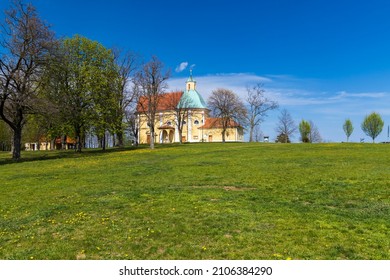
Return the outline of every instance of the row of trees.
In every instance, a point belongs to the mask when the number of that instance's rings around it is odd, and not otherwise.
[[[107,49],[97,42],[92,41],[81,36],[58,40],[45,22],[40,19],[34,7],[30,4],[26,5],[19,1],[14,1],[12,7],[6,13],[5,21],[2,25],[0,68],[0,116],[3,122],[7,124],[12,134],[12,157],[17,161],[20,157],[22,134],[23,129],[28,122],[36,125],[41,135],[51,138],[61,135],[70,135],[76,139],[76,150],[81,151],[87,132],[91,131],[104,141],[106,132],[115,134],[119,146],[123,144],[123,138],[124,130],[123,123],[128,105],[133,101],[134,95],[130,94],[129,83],[135,69],[136,55],[130,53],[122,54],[118,51]]]
[[[15,0],[6,14],[5,21],[2,25],[0,63],[0,118],[7,125],[12,136],[12,156],[16,161],[20,158],[23,128],[28,126],[29,134],[39,138],[53,139],[58,136],[69,135],[76,139],[76,150],[81,151],[87,134],[95,134],[102,143],[103,149],[106,133],[116,136],[117,145],[122,146],[125,127],[129,128],[134,136],[137,136],[138,128],[134,115],[138,100],[142,96],[148,105],[144,110],[151,131],[150,136],[154,138],[154,127],[159,98],[167,87],[166,82],[170,75],[170,71],[164,71],[164,65],[154,56],[148,63],[139,63],[138,56],[130,52],[125,54],[106,48],[99,43],[80,36],[58,40],[45,22],[39,18],[35,8],[30,4],[25,5],[21,0]],[[231,119],[243,125],[249,125],[250,141],[253,141],[253,132],[269,111],[278,107],[277,103],[267,98],[262,84],[247,88],[247,105],[243,104],[236,94],[229,90],[223,89],[214,90],[208,102],[214,117],[222,118],[224,125],[223,136]],[[186,112],[183,107],[171,109],[178,110],[178,119],[184,121]],[[3,148],[10,144],[3,140]],[[151,149],[155,140],[151,139]]]
[[[253,142],[255,137],[255,131],[260,125],[263,122],[269,111],[278,108],[278,103],[266,96],[263,84],[257,84],[251,87],[247,85],[246,105],[233,91],[226,89],[219,89],[212,91],[212,92],[208,100],[208,106],[213,116],[221,119],[222,129],[222,141],[225,142],[225,133],[228,127],[233,121],[249,128],[249,142]]]
[[[374,112],[365,117],[361,125],[362,130],[367,136],[371,137],[373,142],[375,142],[375,140],[383,130],[384,122],[382,118],[378,113]],[[349,141],[349,137],[350,137],[354,130],[354,128],[351,120],[350,119],[346,119],[343,125],[343,129],[347,137],[347,142]]]
[[[322,139],[318,129],[316,125],[311,121],[302,120],[297,127],[288,111],[286,109],[282,110],[278,120],[278,124],[276,128],[276,131],[278,134],[276,142],[285,143],[289,143],[292,136],[298,131],[300,135],[300,140],[304,143],[317,143],[322,141]],[[373,142],[375,142],[375,140],[383,130],[384,122],[379,114],[374,112],[365,117],[361,125],[361,129],[367,136],[371,137]],[[349,137],[353,134],[354,128],[351,119],[346,119],[343,125],[343,129],[347,137],[347,142],[349,141]]]
[[[108,49],[99,43],[80,36],[58,40],[45,22],[40,19],[34,7],[15,0],[10,10],[6,11],[5,21],[2,25],[0,63],[0,124],[1,134],[12,133],[12,141],[5,140],[5,135],[0,135],[0,148],[5,149],[12,145],[12,157],[17,161],[20,157],[23,128],[29,124],[29,133],[37,138],[53,139],[58,136],[68,135],[76,138],[76,150],[81,152],[87,134],[96,135],[104,150],[105,146],[106,134],[115,135],[116,146],[124,145],[124,134],[127,127],[137,139],[138,125],[134,114],[137,105],[147,104],[146,108],[142,108],[151,131],[151,148],[154,148],[154,135],[157,111],[161,95],[167,88],[167,80],[170,76],[170,71],[164,71],[164,65],[155,56],[147,63],[139,63],[138,56],[130,52],[124,53],[117,50]],[[227,89],[217,89],[212,92],[208,102],[212,115],[221,119],[223,141],[228,127],[233,120],[249,128],[249,142],[254,140],[256,130],[270,111],[278,107],[277,103],[267,97],[262,84],[257,84],[252,87],[247,87],[247,95],[244,103],[235,93]],[[287,110],[282,110],[277,129],[277,142],[288,142],[298,128],[303,142],[321,142],[321,136],[313,122],[303,120],[297,128]],[[378,133],[377,126],[372,123],[378,118],[370,118],[361,128],[375,140]],[[178,115],[178,129],[183,126],[187,112],[185,104],[177,105],[171,107]],[[347,123],[345,127],[348,139],[353,130],[352,123]],[[144,103],[137,102],[144,97]]]
[[[275,142],[284,143],[290,143],[293,136],[298,130],[300,134],[300,140],[305,143],[317,143],[322,141],[322,139],[318,129],[316,125],[311,121],[302,120],[297,127],[292,117],[289,112],[285,109],[283,109],[280,114],[278,119],[278,123],[276,129],[278,135]]]

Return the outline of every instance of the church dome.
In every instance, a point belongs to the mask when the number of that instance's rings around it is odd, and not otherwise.
[[[203,109],[207,108],[207,107],[206,103],[201,95],[197,92],[196,87],[196,82],[193,78],[192,75],[192,71],[191,69],[190,76],[186,82],[186,89],[183,94],[179,102],[178,107],[179,108],[199,109]]]

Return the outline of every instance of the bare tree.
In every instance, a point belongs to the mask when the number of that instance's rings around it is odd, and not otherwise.
[[[20,1],[14,1],[10,10],[6,11],[6,16],[5,23],[1,25],[3,30],[0,42],[3,52],[0,58],[0,115],[4,122],[8,124],[13,133],[13,159],[18,160],[21,156],[21,147],[22,129],[26,121],[26,115],[32,113],[36,108],[39,90],[41,82],[40,78],[54,43],[54,34],[50,31],[48,26],[40,19],[34,7],[30,4],[25,5]]]
[[[318,127],[312,122],[314,121],[309,121],[310,125],[310,129],[311,127],[309,134],[309,142],[312,143],[320,143],[322,142],[322,138],[319,132]]]
[[[265,96],[265,91],[262,84],[259,83],[252,87],[247,86],[247,95],[246,100],[249,106],[249,112],[248,110],[247,120],[250,128],[249,135],[249,142],[253,142],[253,136],[254,130],[256,126],[260,125],[260,123],[264,121],[264,119],[267,115],[268,111],[276,109],[278,107],[278,103],[276,101],[272,100]]]
[[[123,54],[117,49],[113,50],[115,58],[115,62],[118,68],[119,76],[119,80],[117,84],[116,97],[117,107],[116,116],[114,124],[114,132],[116,133],[118,142],[117,146],[122,147],[124,143],[124,130],[123,123],[125,119],[129,119],[126,115],[126,110],[129,105],[133,102],[135,98],[135,94],[132,90],[131,85],[133,81],[133,75],[137,67],[138,55],[132,52],[127,52]]]
[[[142,124],[138,122],[142,119],[138,118],[136,105],[138,105],[134,102],[131,102],[129,106],[126,107],[125,115],[126,123],[127,128],[130,133],[130,135],[134,137],[134,145],[138,147],[138,141],[139,131]]]
[[[259,126],[256,126],[254,130],[254,140],[255,142],[259,142],[264,138],[264,134],[260,128]]]
[[[190,105],[187,99],[182,99],[183,92],[177,91],[169,94],[167,102],[168,102],[168,108],[173,111],[175,124],[178,131],[179,139],[180,144],[182,144],[182,134],[185,121],[188,117],[190,109]]]
[[[161,96],[167,87],[166,81],[170,75],[169,71],[162,73],[164,66],[163,64],[157,57],[153,56],[151,60],[142,67],[141,70],[136,73],[134,81],[134,91],[138,99],[138,106],[142,114],[144,114],[147,120],[147,124],[150,129],[150,148],[154,150],[155,134],[155,130],[156,114],[158,110],[158,107]]]
[[[225,136],[227,128],[231,127],[235,122],[242,125],[247,118],[247,111],[244,104],[234,92],[230,90],[226,89],[217,89],[212,92],[208,100],[208,105],[214,117],[220,118],[220,123],[222,127],[222,142],[225,143]]]
[[[286,143],[291,139],[294,133],[296,133],[296,132],[298,128],[294,122],[289,112],[285,109],[283,109],[280,114],[278,118],[278,124],[276,128],[276,131],[280,137],[280,140],[285,140],[282,142]]]

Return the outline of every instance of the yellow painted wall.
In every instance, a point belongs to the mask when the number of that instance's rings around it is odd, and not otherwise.
[[[226,131],[225,137],[225,141],[228,142],[234,142],[239,141],[239,142],[243,141],[243,132],[241,128],[228,128]],[[222,142],[222,129],[206,129],[203,131],[205,142]]]
[[[186,119],[186,124],[183,125],[182,136],[185,137],[185,141],[192,142],[201,142],[201,135],[198,129],[200,127],[203,125],[203,115],[207,113],[205,110],[191,110],[190,114]],[[175,133],[174,142],[179,142],[177,128],[174,111],[165,111],[157,114],[155,122],[155,142],[160,144],[162,130],[157,128],[166,125],[170,122],[170,126],[175,127]],[[150,135],[150,130],[147,124],[147,118],[143,113],[138,116],[140,128],[139,137],[139,143],[143,144],[147,143],[148,135]],[[162,129],[164,130],[169,133],[169,129]]]
[[[222,142],[222,129],[201,129],[203,122],[203,118],[207,118],[207,111],[196,109],[191,111],[189,115],[186,119],[186,123],[183,127],[182,135],[185,142],[202,142],[202,133],[203,135],[203,141],[206,142],[212,141],[213,142]],[[163,111],[165,112],[160,112],[156,118],[155,125],[155,143],[161,143],[161,133],[165,136],[162,140],[166,143],[171,141],[174,142],[179,142],[179,139],[175,119],[175,115],[173,111]],[[139,144],[148,144],[148,135],[150,135],[150,130],[147,124],[147,118],[143,113],[138,116],[140,126],[139,137]],[[243,132],[242,128],[229,128],[226,133],[226,141],[243,141]],[[173,138],[169,136],[171,129],[157,129],[160,127],[169,123],[170,121],[171,126],[175,128]],[[165,133],[162,131],[165,130]]]

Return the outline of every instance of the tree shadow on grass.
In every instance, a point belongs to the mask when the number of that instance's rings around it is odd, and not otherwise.
[[[13,160],[10,153],[4,153],[0,154],[0,166],[2,165],[15,164],[27,162],[32,162],[49,160],[62,159],[73,158],[71,159],[78,158],[97,157],[102,156],[108,154],[142,149],[146,149],[149,147],[144,145],[138,145],[140,146],[135,146],[120,148],[110,148],[105,150],[99,149],[85,149],[80,153],[78,153],[73,150],[63,150],[43,151],[39,151],[23,152],[21,160]],[[7,155],[10,158],[6,158]]]

